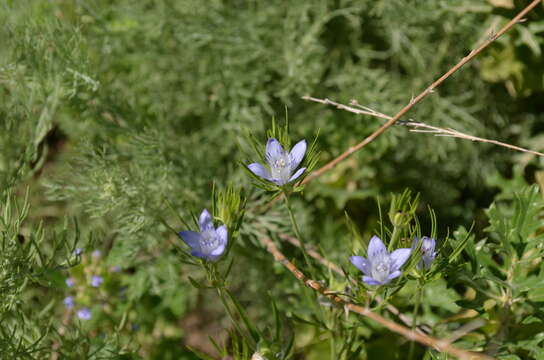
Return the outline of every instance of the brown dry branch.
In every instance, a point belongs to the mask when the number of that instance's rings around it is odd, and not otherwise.
[[[309,287],[326,297],[332,302],[340,307],[368,318],[376,322],[392,331],[401,335],[407,339],[412,340],[433,348],[438,351],[445,352],[464,360],[472,360],[479,359],[490,360],[495,358],[493,358],[484,354],[476,353],[460,349],[451,345],[448,341],[441,340],[410,329],[385,318],[371,311],[369,308],[353,304],[346,301],[331,291],[325,288],[316,281],[308,278],[291,262],[280,252],[274,242],[269,238],[264,237],[262,241],[274,258],[290,271],[297,279]]]
[[[344,276],[342,269],[332,262],[320,255],[316,250],[311,247],[307,247],[307,251],[308,255],[315,259],[320,263],[332,271],[340,275],[340,276]],[[399,318],[403,323],[410,327],[412,326],[412,319],[400,312],[393,304],[387,303],[385,306],[388,311]],[[301,244],[299,240],[293,237],[286,234],[280,234],[279,237],[283,240],[288,242],[297,247],[301,247]],[[422,327],[417,327],[416,330],[419,333],[425,333],[422,329]],[[376,297],[376,301],[380,303],[384,301],[380,297]],[[352,283],[355,283],[354,279]]]
[[[454,129],[448,128],[442,128],[411,120],[402,122],[401,124],[412,128],[410,132],[429,133],[438,136],[452,137],[471,141],[488,143],[518,151],[528,153],[539,156],[544,156],[544,153],[539,152],[527,149],[495,140],[482,138],[460,132]],[[366,115],[380,118],[388,120],[392,120],[392,117],[359,104],[355,99],[351,101],[351,106],[346,105],[327,99],[321,99],[308,96],[303,96],[302,99],[306,100],[334,106],[339,109],[361,115]]]
[[[482,44],[472,51],[449,70],[418,95],[410,100],[408,104],[401,109],[396,115],[391,118],[384,124],[361,142],[349,148],[343,153],[319,169],[309,174],[302,183],[306,183],[335,167],[338,163],[342,161],[371,142],[399,120],[403,116],[415,105],[428,95],[432,93],[436,87],[437,87],[464,65],[473,59],[484,49],[501,36],[512,28],[516,24],[522,21],[523,17],[538,5],[543,0],[534,0],[496,33],[491,34]]]

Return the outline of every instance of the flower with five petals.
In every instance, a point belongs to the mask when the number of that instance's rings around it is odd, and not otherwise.
[[[259,177],[272,182],[277,185],[282,186],[299,178],[307,168],[301,168],[296,170],[302,161],[306,152],[307,145],[305,140],[301,140],[292,148],[290,152],[285,151],[280,143],[277,139],[270,138],[266,145],[266,152],[265,156],[269,169],[259,163],[253,163],[248,166],[249,170],[254,174]]]
[[[364,273],[362,280],[369,285],[384,285],[401,275],[400,267],[409,259],[412,250],[409,248],[403,248],[397,249],[390,253],[387,250],[385,246],[379,237],[373,235],[368,246],[368,259],[361,256],[354,256],[350,257],[351,262],[360,270]]]
[[[191,255],[210,261],[216,261],[225,252],[228,240],[228,234],[226,225],[220,225],[217,229],[214,227],[212,218],[209,212],[204,208],[199,218],[200,232],[188,231],[181,231],[179,234],[183,240],[191,249]]]

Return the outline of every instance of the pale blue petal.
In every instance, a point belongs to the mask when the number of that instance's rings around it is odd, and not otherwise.
[[[215,259],[223,254],[225,250],[226,246],[226,244],[220,244],[219,246],[210,253],[210,258]]]
[[[207,256],[204,254],[199,250],[193,250],[191,253],[191,255],[197,257],[205,259]]]
[[[300,164],[302,160],[304,157],[307,147],[306,141],[305,140],[301,140],[294,146],[289,154],[290,166],[291,171],[295,170]]]
[[[271,176],[269,170],[265,168],[262,164],[257,163],[253,163],[249,165],[248,166],[249,170],[256,175],[266,180],[271,180]]]
[[[391,271],[395,271],[399,270],[402,265],[407,261],[410,256],[412,250],[409,248],[399,248],[401,249],[397,249],[390,254],[391,267]]]
[[[191,231],[180,231],[179,234],[185,243],[189,246],[194,250],[196,249],[200,249],[200,241],[201,237],[200,233]]]
[[[420,262],[420,265],[422,261],[423,262],[427,270],[430,269],[432,262],[434,258],[429,257],[425,256],[424,256]]]
[[[216,229],[216,233],[219,237],[220,241],[220,244],[224,246],[228,243],[228,233],[226,225],[222,225]]]
[[[294,174],[293,174],[289,180],[289,182],[296,180],[306,169],[307,168],[301,168]]]
[[[210,214],[207,209],[204,209],[201,214],[199,220],[200,228],[201,232],[202,232],[208,229],[213,229],[213,223],[212,218]]]
[[[414,237],[414,239],[412,243],[411,249],[414,250],[416,249],[419,241],[418,237]]]
[[[434,238],[424,237],[422,239],[422,246],[421,248],[424,253],[428,255],[434,253],[435,245],[436,247],[436,242]]]
[[[387,253],[387,250],[381,239],[377,236],[373,236],[371,239],[369,244],[367,254],[368,252],[368,260],[372,262],[374,258],[375,258],[382,255],[383,253]]]
[[[363,276],[362,278],[364,282],[368,284],[369,285],[382,285],[382,283],[377,281],[372,278],[368,276]]]
[[[371,269],[370,262],[365,258],[361,256],[352,256],[351,255],[350,260],[352,263],[354,265],[361,271],[366,275],[370,275],[371,271]]]
[[[388,277],[386,282],[384,283],[387,283],[396,278],[400,276],[401,275],[401,271],[397,271],[399,270],[392,272]]]
[[[284,154],[283,148],[279,142],[279,141],[273,138],[270,138],[267,143],[266,146],[266,158],[269,164],[273,164],[275,161],[277,159]]]
[[[271,181],[280,186],[282,186],[286,184],[286,183],[283,179],[279,178],[273,178],[269,181]]]

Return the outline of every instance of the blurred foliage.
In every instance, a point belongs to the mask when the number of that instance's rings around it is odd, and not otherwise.
[[[375,130],[380,122],[300,99],[308,94],[347,103],[352,99],[390,116],[523,8],[525,0],[459,0],[443,1],[403,0],[234,1],[160,0],[55,0],[29,1],[7,0],[0,3],[0,210],[2,222],[0,352],[19,358],[117,358],[196,359],[194,352],[248,355],[250,351],[280,351],[297,359],[394,357],[406,353],[411,344],[376,325],[319,304],[315,295],[295,282],[262,246],[258,238],[292,232],[283,205],[274,205],[263,215],[267,197],[252,187],[240,166],[248,147],[247,130],[263,141],[273,116],[281,122],[288,112],[291,142],[304,138],[310,143],[319,129],[316,145],[321,154],[318,168]],[[355,232],[365,242],[375,233],[409,246],[411,236],[435,232],[444,253],[423,287],[419,317],[440,338],[479,317],[489,322],[456,343],[461,346],[483,348],[507,359],[536,357],[542,347],[540,249],[541,194],[525,184],[542,183],[541,159],[485,144],[412,133],[397,125],[375,141],[305,187],[301,197],[291,199],[298,224],[308,243],[355,277],[348,253],[367,248],[362,244],[351,246]],[[526,19],[444,83],[408,115],[416,120],[542,151],[544,10],[540,5]],[[204,281],[203,271],[180,257],[181,240],[176,234],[200,209],[217,207],[216,220],[241,222],[243,218],[232,209],[247,201],[243,223],[229,247],[230,275],[227,286],[267,340],[254,346],[235,331],[213,289],[193,289],[188,278]],[[103,322],[68,321],[62,300],[71,293],[64,283],[67,274],[89,271],[90,265],[73,254],[76,247],[102,250],[102,268],[121,267],[99,307],[106,308]],[[413,310],[418,273],[402,279],[391,302],[407,313]],[[397,203],[406,187],[420,195],[417,207],[407,209]],[[346,279],[321,270],[322,280],[337,291],[346,291]],[[410,216],[397,234],[385,213],[395,219],[396,211]],[[284,244],[282,252],[303,265],[299,248]],[[418,346],[412,350],[415,357],[445,358]],[[215,185],[231,192],[220,200],[211,195]],[[507,338],[511,340],[505,347],[495,345]],[[226,204],[224,199],[237,199],[237,204]],[[286,348],[294,333],[294,348]],[[212,347],[208,335],[221,344]],[[505,300],[513,301],[505,312]]]

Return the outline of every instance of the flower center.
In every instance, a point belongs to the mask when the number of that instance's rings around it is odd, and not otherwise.
[[[205,231],[201,233],[201,238],[200,245],[202,253],[207,254],[209,254],[216,249],[219,245],[219,238],[216,233],[214,229],[206,229]]]
[[[390,260],[386,253],[382,255],[372,261],[371,272],[372,278],[377,281],[382,282],[386,281],[390,273]]]
[[[274,179],[281,180],[281,185],[282,185],[288,182],[290,177],[290,168],[289,163],[288,154],[282,154],[275,159],[270,163],[271,167],[271,174]]]
[[[275,163],[275,167],[278,168],[284,168],[286,166],[286,162],[284,158],[283,157],[281,158],[276,160]]]

